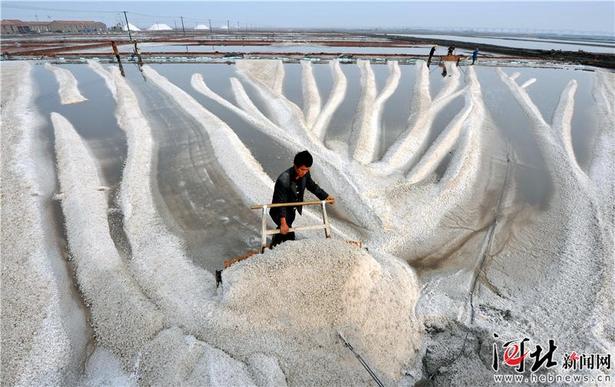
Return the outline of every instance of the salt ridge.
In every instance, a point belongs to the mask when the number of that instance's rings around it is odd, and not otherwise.
[[[316,121],[311,129],[318,140],[323,141],[328,127],[334,113],[341,104],[346,94],[347,85],[347,81],[338,61],[336,60],[332,60],[329,65],[333,76],[333,85],[327,101],[323,107]]]
[[[68,120],[58,113],[52,113],[51,117],[55,132],[59,177],[64,196],[62,200],[62,208],[65,216],[68,240],[74,262],[78,283],[92,314],[93,325],[98,339],[97,344],[107,348],[127,362],[141,347],[147,341],[163,328],[164,317],[157,309],[143,294],[116,250],[115,245],[109,234],[107,193],[97,189],[101,184],[100,172],[93,156]],[[121,303],[113,302],[119,298]]]
[[[166,317],[177,324],[195,320],[194,310],[202,309],[207,305],[204,301],[213,289],[213,276],[208,272],[194,266],[186,256],[180,240],[175,236],[169,233],[157,210],[151,189],[151,177],[155,169],[154,146],[150,125],[141,110],[136,96],[117,69],[113,69],[112,76],[117,89],[118,98],[116,112],[118,124],[126,133],[128,145],[128,153],[122,177],[120,192],[121,205],[124,215],[124,227],[132,248],[131,268],[144,291],[165,313]]]
[[[78,88],[78,83],[75,77],[69,70],[58,67],[49,63],[45,63],[45,68],[53,73],[59,85],[59,93],[62,104],[73,104],[83,102],[87,100],[80,92]]]
[[[309,61],[301,61],[302,71],[302,76],[304,115],[306,122],[306,127],[312,128],[321,110],[321,100],[313,71],[312,63]]]
[[[397,61],[388,61],[389,75],[383,88],[379,94],[376,94],[376,86],[375,77],[369,61],[363,62],[361,60],[360,65],[362,77],[362,83],[364,83],[362,98],[359,104],[359,116],[355,115],[355,123],[359,123],[353,130],[351,134],[351,149],[354,149],[353,158],[362,164],[367,164],[373,161],[376,157],[380,145],[382,116],[384,104],[392,95],[398,87],[401,75],[401,72]]]
[[[116,68],[111,72],[117,91],[117,117],[119,126],[126,131],[128,143],[128,155],[123,175],[120,194],[125,217],[125,228],[132,247],[131,271],[145,293],[164,313],[166,323],[172,327],[161,331],[151,340],[144,344],[142,352],[149,355],[141,359],[142,364],[137,369],[143,382],[147,384],[157,383],[170,384],[190,380],[190,375],[181,374],[181,367],[191,367],[201,382],[209,383],[225,375],[242,384],[250,384],[252,380],[240,377],[231,378],[235,369],[229,365],[212,369],[208,367],[222,361],[229,356],[220,351],[209,352],[209,363],[198,362],[207,353],[201,353],[195,357],[190,355],[190,349],[176,343],[192,338],[177,327],[183,327],[192,332],[199,332],[203,326],[211,326],[211,317],[216,308],[213,302],[214,283],[212,275],[195,266],[186,258],[179,239],[169,233],[157,212],[150,186],[149,180],[155,165],[154,146],[149,125],[140,108],[135,94]],[[164,367],[171,359],[176,359],[180,368],[168,369]],[[207,347],[207,344],[193,338],[193,342]],[[160,373],[166,369],[171,372]]]
[[[452,120],[445,129],[432,144],[414,168],[408,173],[407,177],[410,183],[414,184],[423,180],[428,176],[433,173],[449,151],[455,146],[460,135],[465,122],[474,109],[474,102],[477,98],[477,94],[476,87],[478,84],[473,68],[468,68],[468,75],[471,85],[465,92],[465,106]]]
[[[53,193],[54,186],[53,182],[54,172],[47,158],[46,147],[39,141],[44,123],[35,108],[35,93],[31,64],[27,62],[3,63],[1,65],[2,81],[2,174],[2,320],[2,349],[11,348],[10,352],[4,351],[2,355],[2,383],[21,385],[39,385],[75,383],[79,370],[76,364],[85,354],[87,329],[84,312],[71,293],[70,274],[66,269],[64,260],[58,247],[51,239],[54,233],[53,222],[48,213],[48,203]]]
[[[89,67],[101,77],[102,77],[107,87],[111,92],[114,99],[117,100],[117,91],[113,80],[107,70],[104,69],[100,62],[93,60],[89,59],[87,62]]]
[[[377,134],[371,135],[376,129],[371,119],[371,113],[375,103],[377,91],[376,86],[375,76],[368,60],[357,60],[357,66],[359,67],[361,75],[361,95],[353,118],[350,136],[350,153],[352,158],[364,164],[368,163],[371,159],[369,153],[371,148],[375,148],[377,138]]]
[[[459,72],[456,66],[446,61],[446,66],[451,76],[447,78],[446,84],[436,98],[431,103],[427,103],[424,90],[429,87],[428,73],[423,70],[418,70],[419,78],[415,87],[415,97],[423,100],[417,105],[424,109],[415,113],[411,118],[410,127],[398,137],[398,138],[388,149],[380,161],[372,163],[372,167],[374,171],[381,171],[381,173],[391,173],[395,170],[405,171],[417,162],[428,145],[427,140],[431,131],[433,121],[438,113],[450,102],[464,91],[455,92],[459,84]],[[425,65],[422,61],[418,61],[416,67]]]
[[[462,125],[459,141],[445,174],[438,183],[427,182],[420,185],[415,185],[408,182],[389,188],[385,193],[391,207],[395,208],[391,215],[395,219],[393,228],[388,231],[389,237],[378,241],[378,245],[387,252],[418,264],[427,264],[438,261],[456,249],[493,219],[491,213],[481,217],[477,217],[479,203],[487,202],[485,188],[493,172],[487,173],[481,178],[487,162],[483,147],[490,143],[495,153],[499,146],[486,122],[486,113],[479,84],[474,72],[470,70],[465,74],[471,92],[466,95],[473,108],[473,112],[466,120],[456,123]],[[410,235],[402,231],[409,229],[422,230]],[[395,217],[400,212],[409,214],[405,217]],[[456,224],[451,221],[458,217],[460,224]]]

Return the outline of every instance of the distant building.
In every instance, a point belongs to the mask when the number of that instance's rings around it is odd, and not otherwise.
[[[1,30],[1,34],[11,34],[28,33],[32,32],[29,27],[19,20],[0,20]]]
[[[73,33],[104,32],[108,30],[105,24],[101,22],[89,21],[53,21],[49,23],[50,32]]]
[[[16,34],[39,33],[53,32],[60,33],[89,33],[106,32],[107,28],[105,24],[101,22],[89,21],[61,21],[39,22],[15,20],[1,20],[1,34]]]
[[[49,22],[28,22],[28,26],[31,32],[42,33],[46,32],[50,32]]]

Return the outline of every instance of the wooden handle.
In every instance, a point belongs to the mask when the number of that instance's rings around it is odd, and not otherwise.
[[[328,203],[332,203],[334,199],[326,199],[324,200],[313,201],[295,202],[281,203],[263,204],[255,205],[251,206],[251,209],[272,208],[280,207],[295,206],[302,206],[319,205],[324,202]]]

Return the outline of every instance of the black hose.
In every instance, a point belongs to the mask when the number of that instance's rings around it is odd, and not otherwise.
[[[338,335],[343,342],[346,347],[350,349],[351,353],[352,352],[372,378],[379,387],[384,387],[384,384],[382,383],[374,372],[365,361],[354,349],[351,344],[346,341],[339,331],[338,330]]]

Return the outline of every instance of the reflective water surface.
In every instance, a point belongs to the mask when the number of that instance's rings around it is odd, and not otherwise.
[[[175,101],[146,80],[134,65],[126,65],[126,75],[152,128],[157,150],[157,175],[150,181],[161,213],[169,229],[183,239],[189,255],[198,264],[211,271],[221,267],[223,260],[243,253],[259,245],[260,219],[258,214],[246,207],[228,179],[218,168],[208,136],[199,123],[185,113]],[[34,66],[35,83],[39,93],[36,105],[46,120],[45,130],[54,137],[48,114],[56,111],[68,118],[88,145],[100,164],[102,175],[110,189],[110,208],[117,209],[114,197],[118,190],[127,149],[125,135],[116,122],[114,100],[102,79],[86,65],[63,65],[76,76],[82,94],[89,100],[79,104],[61,106],[57,90],[58,86],[52,74],[41,66]],[[490,118],[500,137],[507,143],[516,163],[517,183],[523,200],[532,205],[543,206],[550,191],[549,180],[526,116],[499,77],[495,68],[475,66]],[[191,75],[201,73],[208,87],[229,101],[235,101],[230,85],[230,78],[238,76],[234,65],[214,64],[160,64],[151,66],[229,125],[250,150],[273,180],[291,164],[293,155],[273,139],[269,138],[234,113],[194,90],[190,84]],[[527,90],[547,121],[551,118],[563,89],[572,78],[578,82],[572,126],[573,148],[582,167],[586,166],[591,157],[596,124],[594,119],[592,89],[593,73],[568,69],[504,68],[505,73],[521,72],[518,81],[522,83],[532,78],[538,79]],[[407,129],[416,75],[415,66],[401,66],[401,79],[398,87],[386,103],[383,112],[379,156]],[[346,64],[341,66],[348,82],[346,97],[334,115],[325,139],[327,144],[348,143],[353,120],[362,91],[360,72],[355,64]],[[284,94],[300,108],[303,104],[300,64],[285,64]],[[457,97],[435,118],[429,137],[432,143],[463,107],[463,97]],[[327,64],[314,64],[314,72],[323,103],[327,100],[332,84],[331,70]],[[111,230],[114,240],[122,252],[130,251],[122,231],[121,214],[110,210]],[[436,65],[430,71],[431,93],[434,97],[446,81]],[[372,65],[378,89],[382,88],[388,75],[388,66]],[[258,108],[264,109],[263,103],[252,88],[245,87]],[[442,174],[448,161],[446,157],[436,174]],[[494,156],[494,163],[506,162]],[[467,68],[461,66],[462,78]]]

